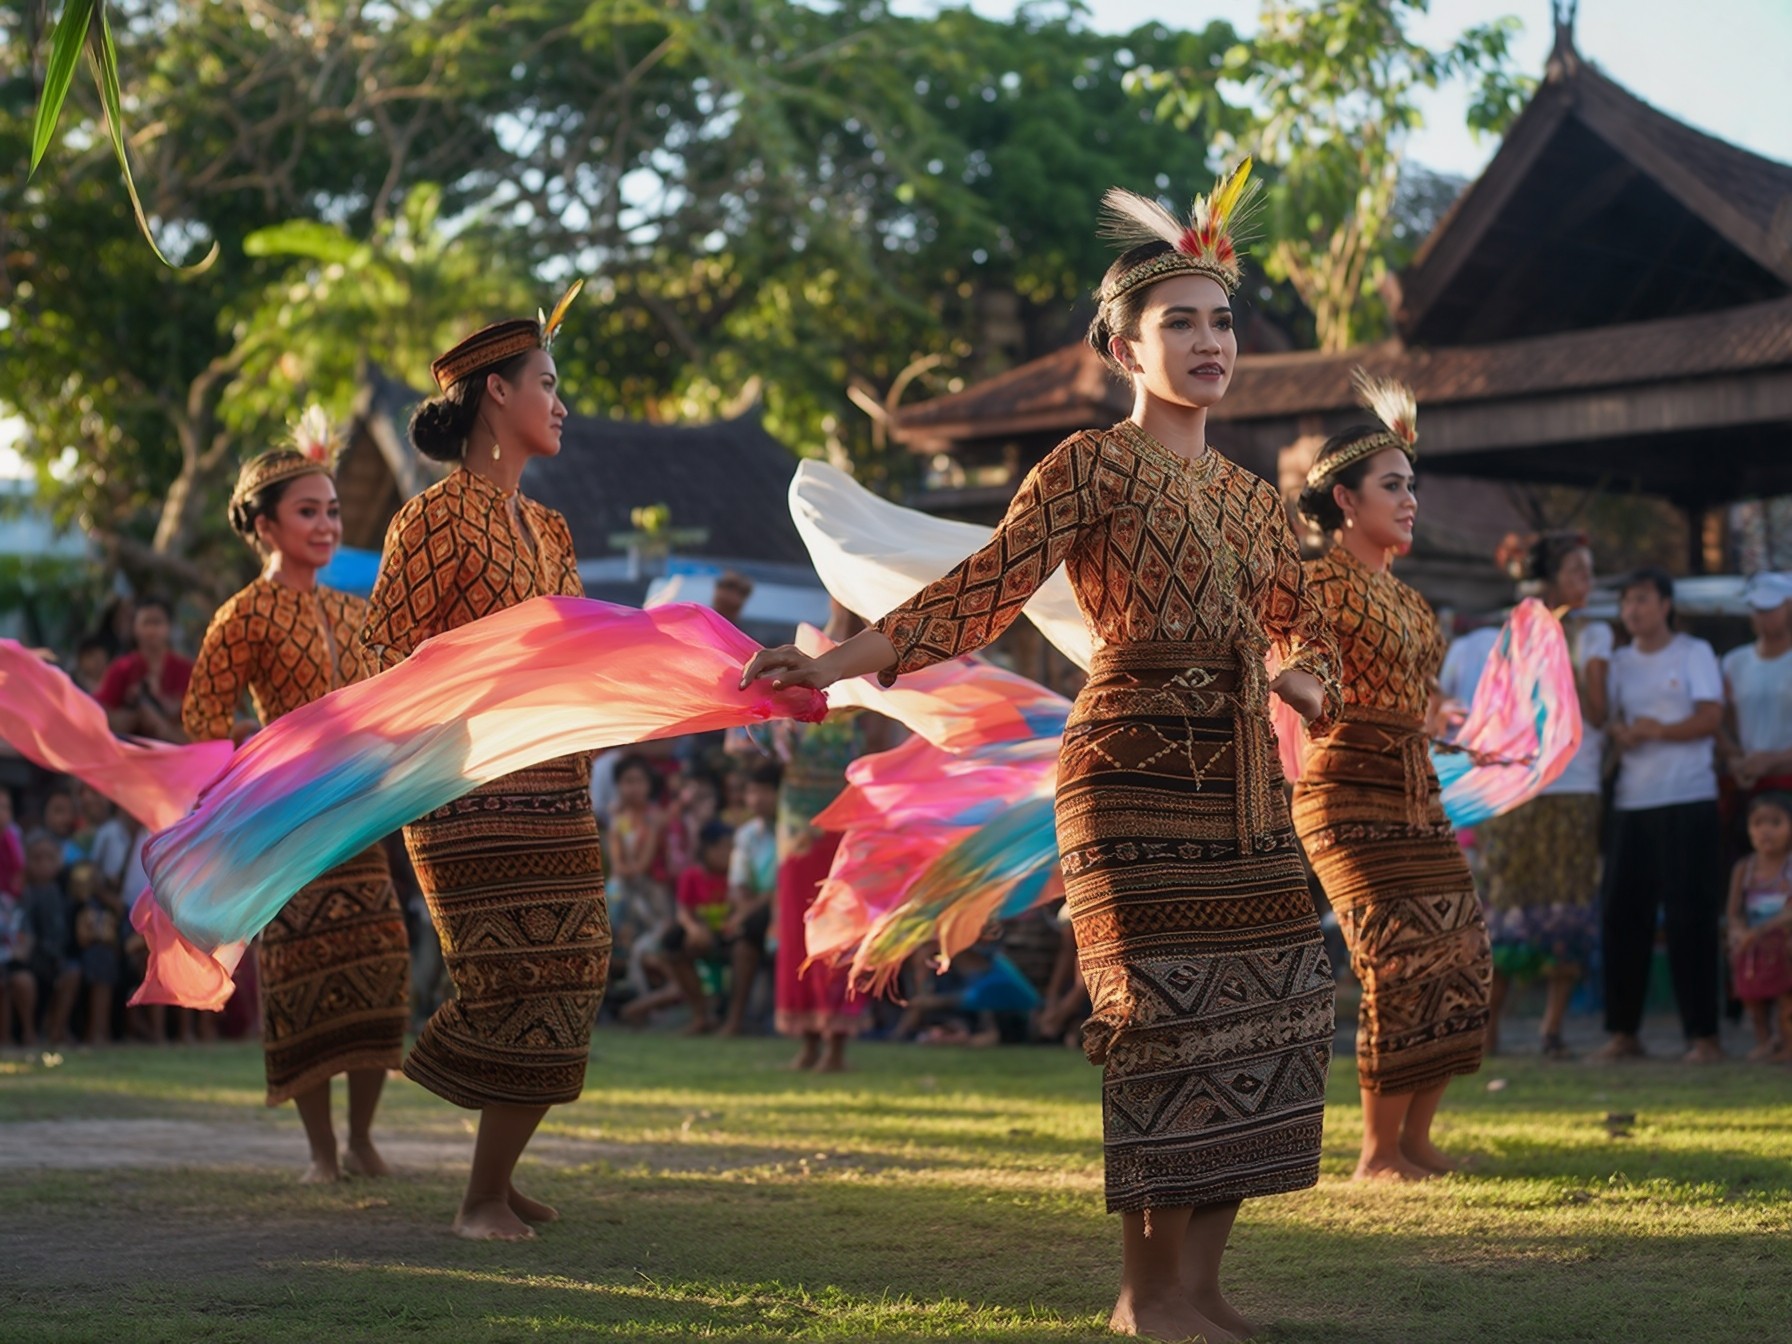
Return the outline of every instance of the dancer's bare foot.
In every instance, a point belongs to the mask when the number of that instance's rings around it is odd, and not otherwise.
[[[533,1223],[551,1223],[559,1220],[560,1216],[555,1208],[542,1202],[525,1196],[512,1185],[508,1189],[507,1201],[511,1211],[524,1220]]]
[[[1463,1170],[1467,1164],[1462,1160],[1454,1159],[1438,1148],[1429,1139],[1419,1140],[1404,1138],[1401,1143],[1401,1154],[1407,1161],[1434,1174],[1445,1174]]]
[[[807,1071],[815,1068],[821,1059],[821,1051],[819,1043],[806,1040],[795,1057],[788,1063],[787,1068],[792,1071]]]
[[[1647,1053],[1635,1035],[1617,1032],[1604,1045],[1593,1051],[1586,1058],[1591,1062],[1613,1062],[1647,1058]]]
[[[333,1154],[329,1159],[313,1158],[306,1171],[299,1179],[299,1184],[306,1185],[331,1184],[341,1180],[341,1170]]]
[[[1188,1341],[1200,1341],[1204,1344],[1235,1344],[1235,1337],[1200,1312],[1187,1297],[1174,1297],[1157,1300],[1140,1299],[1123,1290],[1110,1317],[1109,1328],[1118,1334],[1184,1344]]]
[[[469,1205],[463,1204],[451,1226],[454,1233],[462,1238],[480,1241],[492,1240],[517,1241],[535,1238],[536,1233],[510,1206],[506,1200],[493,1200]]]
[[[1695,1064],[1705,1064],[1722,1062],[1728,1057],[1716,1038],[1706,1037],[1694,1040],[1690,1047],[1682,1057],[1683,1062]]]
[[[699,1036],[708,1034],[715,1029],[715,1025],[708,1017],[699,1017],[694,1019],[683,1028],[681,1034],[688,1036]]]
[[[743,1032],[743,1027],[741,1023],[733,1020],[727,1020],[717,1030],[718,1036],[731,1038],[740,1036]]]
[[[1206,1294],[1190,1293],[1190,1299],[1197,1310],[1205,1317],[1237,1340],[1248,1340],[1257,1334],[1258,1328],[1234,1308],[1218,1290]]]
[[[370,1138],[360,1140],[351,1140],[343,1152],[341,1163],[342,1171],[350,1175],[374,1179],[390,1176],[392,1171]]]
[[[1373,1160],[1364,1155],[1354,1173],[1354,1179],[1361,1181],[1389,1181],[1404,1182],[1429,1180],[1436,1172],[1416,1164],[1402,1155],[1389,1158],[1380,1158]]]
[[[845,1071],[848,1067],[845,1056],[845,1037],[834,1036],[829,1038],[825,1051],[815,1069],[816,1073],[837,1073]]]
[[[1772,1040],[1758,1042],[1744,1057],[1749,1062],[1765,1062],[1773,1059],[1778,1051],[1778,1048]]]

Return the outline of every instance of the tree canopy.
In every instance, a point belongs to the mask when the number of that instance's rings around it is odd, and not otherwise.
[[[423,387],[429,355],[469,326],[546,301],[575,272],[592,279],[555,352],[579,410],[658,419],[717,416],[758,400],[770,429],[798,450],[844,452],[872,477],[903,469],[863,411],[900,383],[938,390],[1041,352],[1074,335],[1109,252],[1093,227],[1100,193],[1115,182],[1181,199],[1210,183],[1221,149],[1264,136],[1261,102],[1220,97],[1222,76],[1270,84],[1280,51],[1330,43],[1324,32],[1270,30],[1250,44],[1221,22],[1195,33],[1152,24],[1124,36],[1092,32],[1077,6],[1028,5],[1003,22],[958,9],[923,17],[895,13],[886,0],[716,0],[676,7],[643,0],[402,0],[398,3],[108,0],[131,157],[152,236],[175,263],[218,253],[201,275],[163,267],[135,229],[97,93],[74,82],[42,170],[29,178],[40,78],[26,34],[33,5],[0,6],[0,405],[23,417],[43,496],[109,546],[119,561],[216,590],[243,564],[219,507],[239,460],[277,440],[308,400],[346,411],[365,359]],[[1299,239],[1293,193],[1342,170],[1290,130],[1275,245]],[[1501,67],[1503,46],[1469,37],[1428,67],[1406,46],[1407,81]],[[1360,219],[1359,291],[1391,243],[1385,219]],[[1350,42],[1367,41],[1402,4],[1353,0]],[[1329,66],[1337,94],[1390,77],[1367,57]],[[1330,301],[1306,280],[1296,250],[1281,269],[1316,314]],[[1318,239],[1330,207],[1306,206]]]

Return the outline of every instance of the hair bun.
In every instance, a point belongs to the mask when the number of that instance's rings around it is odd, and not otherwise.
[[[413,411],[408,429],[410,439],[417,451],[432,460],[448,462],[458,461],[462,458],[472,419],[466,407],[443,396],[424,401]]]

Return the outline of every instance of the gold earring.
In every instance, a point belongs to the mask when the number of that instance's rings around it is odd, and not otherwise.
[[[1345,523],[1346,528],[1354,528],[1354,516],[1346,516]]]
[[[492,457],[495,462],[501,459],[501,446],[494,438]]]

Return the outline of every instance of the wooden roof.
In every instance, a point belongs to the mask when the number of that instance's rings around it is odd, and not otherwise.
[[[789,514],[786,495],[797,458],[751,414],[701,425],[667,425],[573,414],[566,420],[560,455],[531,463],[524,487],[527,494],[566,516],[577,553],[587,561],[615,554],[609,536],[631,530],[630,513],[636,507],[664,503],[671,509],[673,526],[707,529],[706,541],[678,547],[683,556],[808,566],[808,556]],[[378,549],[397,504],[439,477],[444,467],[415,453],[402,429],[420,394],[374,370],[367,377],[340,470],[346,544]]]
[[[1695,130],[1648,105],[1600,73],[1560,39],[1539,90],[1504,138],[1494,159],[1439,223],[1401,277],[1398,332],[1412,344],[1472,343],[1726,308],[1792,293],[1792,168]]]

